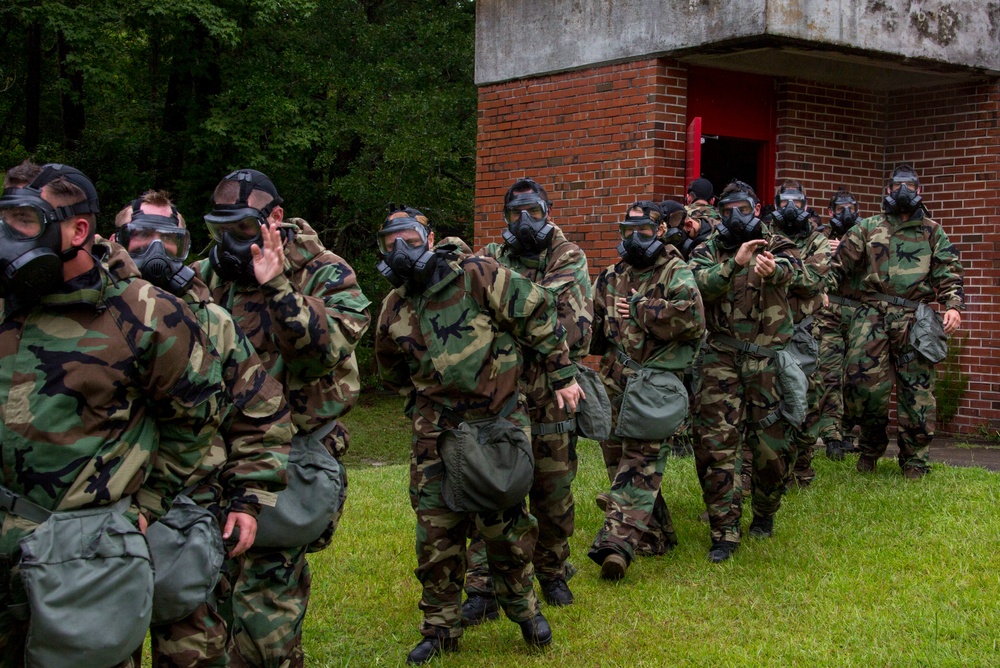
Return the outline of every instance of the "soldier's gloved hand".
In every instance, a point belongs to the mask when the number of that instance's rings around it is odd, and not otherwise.
[[[960,312],[956,309],[949,309],[944,313],[943,320],[943,325],[945,333],[949,335],[956,331],[961,326],[961,317]]]
[[[561,409],[565,408],[568,413],[572,413],[576,412],[579,401],[586,398],[583,390],[575,380],[572,384],[555,392],[558,408]]]
[[[255,517],[246,513],[234,512],[230,512],[227,517],[225,526],[223,532],[223,539],[226,540],[233,534],[234,528],[238,527],[238,541],[234,547],[229,551],[229,557],[235,557],[243,553],[252,546],[255,538],[257,526],[257,521]]]

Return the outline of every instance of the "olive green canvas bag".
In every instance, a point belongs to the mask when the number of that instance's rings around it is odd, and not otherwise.
[[[217,518],[211,511],[198,505],[185,494],[176,497],[169,511],[159,520],[148,527],[146,533],[155,571],[152,624],[164,624],[182,619],[210,600],[220,577],[225,554],[221,531]]]
[[[629,438],[639,440],[661,440],[674,435],[688,414],[689,404],[688,394],[681,379],[671,371],[646,368],[642,367],[621,352],[618,358],[628,367],[634,369],[634,373],[628,377],[615,429],[615,435],[620,438]]]
[[[611,404],[602,380],[597,372],[582,364],[577,364],[577,382],[583,391],[586,397],[579,402],[576,417],[576,433],[581,437],[601,441],[610,437],[612,416],[611,411]]]
[[[488,513],[503,511],[522,503],[531,487],[534,476],[534,459],[530,441],[524,429],[507,419],[517,406],[518,396],[515,392],[500,415],[476,420],[460,420],[459,416],[449,409],[439,406],[446,418],[458,423],[455,428],[444,430],[438,438],[438,450],[445,467],[443,494],[446,505],[455,512]]]
[[[927,361],[933,364],[943,361],[947,355],[947,336],[944,330],[942,317],[927,304],[921,302],[915,311],[915,319],[911,326],[909,334],[909,341],[912,347]]]
[[[53,513],[20,542],[21,556],[19,572],[28,600],[29,620],[25,656],[26,666],[51,668],[89,666],[112,666],[126,660],[143,642],[151,619],[154,575],[146,539],[137,527],[123,515],[131,503],[127,496],[113,506]],[[33,507],[43,512],[50,512],[38,506]]]
[[[776,367],[776,377],[781,396],[781,400],[778,413],[795,427],[800,427],[805,419],[808,406],[808,378],[794,355],[786,349],[777,352],[774,358]]]
[[[810,331],[813,321],[813,316],[808,316],[795,325],[790,344],[785,348],[795,359],[807,377],[812,375],[818,369],[819,343]]]
[[[263,507],[258,517],[254,547],[289,548],[308,545],[321,537],[343,504],[346,496],[346,473],[342,465],[329,451],[323,441],[336,426],[336,420],[329,424],[309,434],[297,434],[293,437],[287,465],[287,488],[279,493],[275,507]]]

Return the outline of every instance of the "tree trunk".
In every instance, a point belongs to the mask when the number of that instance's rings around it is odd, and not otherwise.
[[[40,141],[41,62],[41,27],[36,21],[28,25],[26,50],[27,66],[25,89],[26,98],[25,103],[25,130],[24,139],[25,147],[29,153],[35,151]]]

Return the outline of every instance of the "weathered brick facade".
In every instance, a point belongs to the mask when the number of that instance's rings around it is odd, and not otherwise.
[[[956,418],[948,425],[939,425],[939,432],[975,432],[981,425],[1000,429],[1000,188],[997,183],[1000,101],[1000,86],[996,81],[954,84],[904,92],[870,90],[778,77],[776,83],[775,179],[796,178],[803,182],[814,208],[823,210],[831,192],[844,185],[858,196],[865,214],[878,212],[884,178],[894,164],[910,161],[921,175],[926,204],[961,252],[966,272],[967,309],[962,327],[969,337],[960,362],[970,379]],[[531,176],[547,187],[554,202],[554,219],[587,252],[594,273],[616,259],[616,224],[626,205],[639,198],[683,197],[685,184],[688,66],[670,58],[651,58],[489,85],[480,87],[476,201],[476,245],[498,239],[503,225],[499,209],[504,191],[516,177]],[[759,193],[767,201],[774,193]]]

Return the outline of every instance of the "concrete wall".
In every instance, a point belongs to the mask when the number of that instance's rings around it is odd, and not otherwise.
[[[1000,0],[634,0],[610,2],[606,0],[478,0],[477,5],[476,46],[476,84],[486,84],[650,56],[679,53],[700,48],[756,40],[758,46],[808,42],[809,49],[848,50],[853,53],[866,52],[904,65],[914,59],[927,66],[969,68],[1000,73]]]

